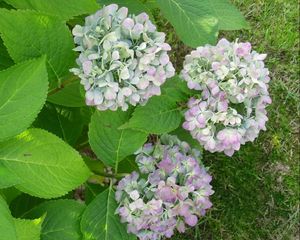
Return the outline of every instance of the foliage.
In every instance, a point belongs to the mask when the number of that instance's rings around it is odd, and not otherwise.
[[[41,239],[53,240],[98,239],[116,240],[137,238],[128,232],[116,212],[118,204],[115,198],[115,184],[119,179],[137,169],[134,160],[136,151],[147,142],[155,143],[161,134],[172,132],[177,134],[178,138],[187,141],[192,147],[201,148],[182,128],[183,114],[188,99],[195,94],[178,76],[174,76],[174,70],[167,54],[171,47],[165,43],[165,35],[157,32],[166,30],[158,23],[167,19],[174,28],[178,37],[186,46],[195,47],[209,43],[215,44],[220,30],[235,30],[249,27],[241,13],[228,0],[208,1],[184,0],[126,0],[122,1],[98,0],[50,0],[46,1],[38,0],[19,1],[15,0],[1,0],[0,5],[0,181],[0,240]],[[102,43],[101,57],[112,55],[111,49],[115,48],[113,61],[117,60],[123,54],[131,54],[132,49],[125,45],[135,37],[140,48],[134,52],[133,56],[144,62],[145,75],[148,81],[134,83],[141,89],[138,95],[131,95],[126,88],[123,93],[126,99],[116,99],[123,110],[112,107],[110,100],[117,97],[112,91],[112,86],[105,88],[106,103],[104,112],[85,105],[86,90],[80,84],[83,78],[86,89],[100,78],[86,78],[83,74],[90,73],[88,63],[79,61],[92,54],[99,54],[93,44],[76,60],[75,45],[72,39],[72,28],[76,43],[83,46],[88,43],[86,39],[79,39],[83,33],[78,30],[78,25],[84,25],[84,17],[113,2],[129,8],[130,19],[148,26],[149,39],[135,28],[136,37],[131,34],[131,21],[127,19],[128,25],[114,29],[117,34],[127,29],[126,38],[121,48],[114,41]],[[141,76],[140,72],[134,72],[136,64],[131,62],[111,74],[112,78],[118,76],[124,81],[133,76]],[[156,88],[143,93],[144,86],[157,79]],[[82,64],[82,72],[76,72],[75,76],[68,71],[77,64]],[[144,42],[154,44],[148,49],[143,47]],[[101,21],[109,22],[111,17],[103,17]],[[123,11],[116,16],[120,17],[127,11],[122,7]],[[147,68],[154,61],[157,67]],[[152,50],[158,55],[148,57]],[[138,96],[142,96],[146,101],[139,101]],[[90,41],[98,34],[96,29]],[[167,40],[173,29],[167,31]],[[126,101],[134,106],[125,106]],[[152,27],[157,24],[157,30]],[[141,102],[145,105],[137,105]]]
[[[235,0],[235,4],[241,9],[249,22],[252,29],[248,30],[229,32],[222,32],[222,36],[232,41],[238,37],[240,41],[250,41],[256,50],[268,54],[265,62],[270,71],[270,95],[272,99],[272,103],[268,109],[267,131],[261,134],[253,143],[249,143],[231,158],[225,157],[221,154],[212,154],[204,153],[204,161],[214,177],[212,184],[215,191],[212,200],[214,207],[210,214],[199,224],[197,228],[184,235],[179,235],[173,239],[179,240],[200,239],[275,239],[282,240],[299,238],[299,211],[300,207],[299,196],[299,172],[299,119],[300,115],[299,86],[299,57],[297,53],[299,49],[299,14],[297,1],[267,0],[263,1],[259,0]],[[189,50],[181,49],[175,52],[184,56]],[[178,40],[173,38],[172,46],[177,44]]]

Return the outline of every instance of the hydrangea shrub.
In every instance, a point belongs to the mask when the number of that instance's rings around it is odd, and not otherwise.
[[[216,151],[231,155],[247,142],[255,139],[261,130],[265,130],[266,107],[271,101],[268,94],[268,71],[264,64],[265,55],[253,52],[249,43],[229,42],[223,39],[215,46],[219,30],[248,28],[247,23],[238,10],[226,0],[222,3],[193,0],[120,1],[100,0],[26,0],[1,0],[0,5],[0,201],[0,240],[39,239],[129,240],[138,239],[165,239],[184,232],[200,223],[212,206],[210,199],[213,181],[208,171],[201,162],[200,150]],[[186,57],[181,74],[177,75],[169,56],[181,57],[172,52],[171,43],[175,33],[187,47],[198,48]],[[200,142],[194,141],[186,133],[190,134]],[[175,28],[169,29],[167,20]],[[202,21],[204,15],[211,21]]]

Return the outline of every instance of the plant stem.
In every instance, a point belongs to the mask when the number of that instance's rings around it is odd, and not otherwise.
[[[88,157],[83,157],[84,160],[86,164],[89,168],[94,174],[94,176],[99,176],[103,177],[114,178],[119,179],[127,175],[129,173],[115,173],[111,174],[107,173],[104,171],[105,167],[101,161],[99,160],[93,160]]]
[[[129,174],[127,173],[111,174],[110,174],[103,172],[99,172],[99,170],[97,174],[94,175],[97,176],[111,178],[121,179],[122,178],[126,176],[127,175]]]
[[[78,77],[74,75],[72,76],[61,84],[61,86],[51,90],[51,91],[48,92],[48,96],[50,96],[65,88],[67,86],[77,81],[78,81]]]
[[[84,148],[89,146],[89,141],[87,140],[77,145],[76,149],[80,150]]]

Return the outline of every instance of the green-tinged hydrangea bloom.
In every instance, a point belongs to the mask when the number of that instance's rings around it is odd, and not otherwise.
[[[77,45],[75,51],[81,52],[77,60],[78,68],[70,69],[73,73],[79,76],[86,91],[86,101],[87,105],[95,106],[100,110],[116,110],[119,108],[126,111],[129,105],[145,104],[150,97],[154,95],[160,95],[160,87],[166,80],[174,75],[175,71],[167,53],[171,48],[169,44],[165,43],[165,34],[157,31],[146,13],[142,13],[138,15],[128,15],[128,9],[124,7],[118,8],[119,7],[115,4],[104,7],[93,15],[86,17],[84,26],[76,25],[73,30],[74,40]]]

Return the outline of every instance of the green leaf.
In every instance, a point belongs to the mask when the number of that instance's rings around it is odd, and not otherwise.
[[[145,5],[152,10],[153,9],[158,9],[159,7],[159,6],[156,0],[146,0],[148,1],[144,2]]]
[[[207,1],[201,0],[157,0],[161,10],[166,18],[171,22],[181,40],[187,45],[191,47],[197,47],[207,43],[214,44],[216,40],[218,28],[218,19],[213,15],[211,13],[210,7],[207,3]]]
[[[209,7],[212,12],[213,15],[218,18],[219,22],[219,29],[222,30],[236,30],[244,28],[249,28],[249,26],[243,15],[241,13],[236,7],[227,0],[206,0],[205,2]]]
[[[9,9],[13,8],[13,7],[5,2],[3,1],[5,0],[0,0],[0,8],[5,8]]]
[[[46,201],[45,199],[34,197],[24,193],[22,193],[19,195],[11,201],[10,206],[12,216],[16,218],[25,218],[26,214],[32,209],[42,203]],[[37,216],[36,218],[40,217],[41,216]]]
[[[67,24],[70,29],[72,29],[77,25],[81,25],[81,26],[85,25],[85,18],[82,16],[77,16],[75,17],[74,17],[71,19],[67,21]]]
[[[186,81],[183,80],[177,76],[167,80],[166,83],[163,84],[161,90],[162,91],[162,95],[164,98],[168,98],[173,101],[178,102],[187,102],[190,96],[192,91],[187,87]]]
[[[4,198],[8,205],[10,205],[11,202],[20,195],[23,194],[20,191],[13,187],[8,187],[10,188],[0,189],[0,196],[2,196]],[[12,214],[13,216],[13,213]]]
[[[0,141],[15,136],[29,127],[34,120],[41,109],[45,101],[47,93],[47,73],[45,65],[45,57],[24,62],[7,69],[0,72]]]
[[[121,223],[118,215],[115,214],[117,203],[115,199],[115,194],[111,186],[104,191],[97,196],[87,207],[83,214],[81,222],[81,230],[83,234],[83,240],[132,240],[137,238],[132,235],[128,235],[126,228],[126,225]]]
[[[176,102],[168,98],[161,96],[152,97],[149,101],[145,106],[138,106],[135,110],[132,117],[129,122],[123,125],[120,129],[133,129],[142,131],[153,134],[160,134],[169,132],[175,129],[179,126],[181,120],[180,107],[177,106]]]
[[[59,106],[49,103],[47,103],[39,114],[36,120],[33,124],[34,127],[44,129],[56,135],[71,145],[74,145],[81,134],[83,129],[83,121],[81,117],[81,113],[80,108],[68,108]]]
[[[93,173],[95,173],[101,175],[104,173],[105,166],[102,162],[97,159],[94,159],[88,156],[84,155],[82,156],[85,163]]]
[[[182,141],[184,141],[188,143],[191,147],[196,149],[200,151],[201,152],[203,152],[203,148],[198,141],[194,139],[188,131],[184,129],[181,126],[169,134],[175,135]]]
[[[119,169],[118,173],[130,173],[134,171],[137,171],[138,173],[139,169],[138,166],[135,160],[136,156],[134,155],[132,155],[127,157],[122,161],[120,162],[119,166],[118,170]]]
[[[208,43],[215,44],[218,33],[218,30],[235,30],[249,27],[245,19],[239,11],[227,0],[158,0],[159,5],[166,18],[171,22],[181,40],[187,45],[191,47],[197,47]]]
[[[62,19],[67,20],[75,16],[79,15],[92,13],[98,9],[99,7],[94,0],[63,0],[65,1],[57,0],[28,0],[24,1],[16,0],[4,0],[13,6],[13,7],[21,9],[30,9],[45,13],[52,15],[55,15]]]
[[[95,152],[99,159],[107,165],[114,167],[117,173],[118,163],[126,157],[132,154],[142,146],[146,140],[147,134],[143,132],[138,131],[129,129],[119,129],[119,127],[129,120],[131,114],[131,110],[124,112],[120,110],[116,111],[104,111],[106,112],[97,111],[93,114],[89,128],[89,141],[93,151]]]
[[[60,86],[63,80],[63,76],[69,73],[69,69],[75,65],[75,54],[72,50],[74,46],[71,34],[64,22],[55,17],[44,15],[35,11],[25,10],[21,10],[17,11],[13,10],[0,9],[0,31],[4,44],[7,48],[10,55],[15,62],[21,62],[25,60],[43,55],[47,55],[47,63],[50,85],[50,89]]]
[[[0,37],[0,70],[6,69],[7,68],[13,65],[13,61],[10,57],[5,46],[4,45],[2,40]]]
[[[5,188],[7,188],[15,185],[21,182],[21,179],[14,174],[13,171],[11,171],[3,165],[4,164],[0,162],[0,189]]]
[[[18,219],[14,219],[14,221],[16,229],[17,239],[20,240],[40,240],[41,227],[43,220],[43,218],[40,218],[32,220]]]
[[[79,79],[78,81],[70,83],[61,89],[60,89],[52,94],[50,93],[48,97],[47,101],[60,105],[70,107],[81,107],[86,105],[85,102],[85,96],[84,92],[83,87],[80,83]]]
[[[106,189],[105,186],[99,185],[101,184],[86,183],[85,186],[85,203],[88,204],[92,202],[98,194],[102,192]]]
[[[22,183],[16,185],[16,188],[33,196],[48,198],[58,197],[64,195],[81,184],[90,176],[90,172],[84,163],[80,155],[72,148],[56,136],[40,129],[30,129],[16,137],[5,142],[0,143],[0,162],[4,163],[6,167],[13,171],[18,177],[22,179]]]
[[[8,207],[6,203],[0,195],[0,236],[0,240],[17,240],[15,227],[14,222]]]
[[[28,218],[36,218],[42,216],[46,214],[45,220],[42,224],[41,239],[44,240],[82,240],[82,235],[80,229],[80,222],[81,216],[86,206],[74,200],[57,200],[53,201],[49,201],[45,202],[34,208],[24,216]]]
[[[125,0],[127,1],[121,0],[112,0],[114,1],[108,0],[97,0],[97,2],[101,5],[108,5],[114,3],[119,5],[119,7],[126,7],[129,9],[129,13],[138,14],[143,13],[141,12],[146,12],[151,15],[151,11],[149,7],[145,4],[138,0]]]

